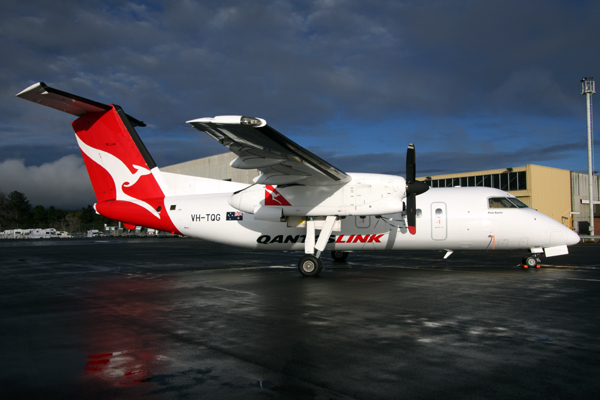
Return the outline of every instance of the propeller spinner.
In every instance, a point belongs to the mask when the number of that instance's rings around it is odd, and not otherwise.
[[[406,166],[406,185],[407,207],[407,219],[409,232],[414,235],[416,232],[416,196],[427,191],[429,187],[426,183],[416,180],[416,156],[414,144],[411,143],[408,147],[407,151]]]

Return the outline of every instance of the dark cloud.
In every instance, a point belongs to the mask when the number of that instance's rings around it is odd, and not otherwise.
[[[540,146],[533,155],[531,149],[526,147],[513,150],[509,152],[487,151],[472,152],[466,151],[443,151],[421,152],[417,149],[417,172],[418,176],[434,175],[523,166],[527,164],[537,164],[549,166],[555,166],[559,162],[569,158],[576,152],[580,152],[585,148],[585,144],[580,142],[562,145]],[[366,154],[347,156],[336,156],[331,153],[323,152],[313,149],[315,153],[325,158],[338,168],[347,172],[360,172],[393,174],[405,176],[406,151],[397,153],[387,153]]]
[[[120,104],[129,114],[149,124],[140,133],[160,166],[220,152],[219,146],[189,132],[182,122],[199,117],[233,113],[263,117],[276,129],[306,146],[326,146],[338,156],[356,157],[385,151],[403,153],[408,143],[416,142],[423,153],[439,154],[433,161],[466,154],[488,155],[465,169],[494,168],[498,158],[513,156],[520,165],[535,162],[550,164],[558,160],[549,149],[585,136],[585,108],[578,81],[600,69],[600,54],[593,49],[593,38],[600,36],[600,27],[595,20],[600,11],[600,3],[593,1],[546,0],[489,2],[432,0],[400,2],[378,2],[335,0],[318,2],[282,1],[265,2],[160,0],[147,2],[87,1],[66,0],[53,2],[5,0],[0,15],[0,147],[0,161],[17,157],[29,165],[55,160],[72,152],[73,132],[67,125],[73,118],[14,98],[14,94],[37,81],[98,101]],[[558,165],[577,171],[587,165],[582,155],[567,155]],[[449,161],[434,168],[449,170],[454,164]],[[54,160],[40,149],[56,151]]]

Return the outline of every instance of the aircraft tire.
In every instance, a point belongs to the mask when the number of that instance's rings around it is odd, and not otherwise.
[[[300,272],[303,276],[317,276],[321,272],[322,268],[322,261],[318,258],[312,255],[306,255],[301,258],[298,264],[298,268]]]
[[[332,259],[336,262],[344,262],[347,258],[349,254],[348,252],[344,252],[339,250],[335,251],[332,251],[331,254]]]
[[[538,261],[536,257],[534,256],[528,256],[523,259],[523,264],[529,267],[536,267],[538,263]]]

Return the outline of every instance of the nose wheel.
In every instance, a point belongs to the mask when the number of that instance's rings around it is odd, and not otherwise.
[[[301,258],[298,264],[298,268],[300,272],[303,276],[318,276],[322,269],[323,265],[321,259],[313,255],[306,255]]]
[[[527,256],[522,259],[522,264],[523,268],[540,268],[540,264],[541,262],[537,255],[529,255],[531,256]]]

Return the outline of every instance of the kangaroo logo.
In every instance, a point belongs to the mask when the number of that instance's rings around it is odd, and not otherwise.
[[[84,142],[76,135],[77,142],[82,151],[91,159],[107,171],[113,180],[116,190],[116,200],[128,202],[135,204],[147,210],[157,218],[160,219],[160,216],[156,210],[146,202],[131,196],[123,192],[123,187],[131,187],[138,181],[140,177],[151,174],[148,169],[137,165],[133,165],[137,172],[132,173],[129,169],[120,159],[109,153],[101,150],[96,149],[88,145]]]
[[[272,205],[291,206],[291,204],[271,185],[265,185],[265,205]]]

